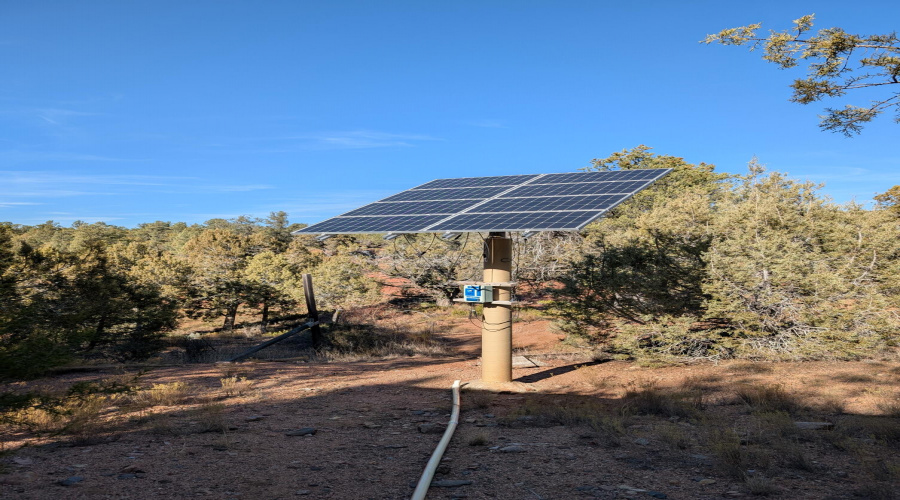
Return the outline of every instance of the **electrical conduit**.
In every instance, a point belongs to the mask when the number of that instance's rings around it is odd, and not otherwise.
[[[423,500],[425,497],[433,479],[434,474],[439,463],[453,435],[458,423],[460,407],[460,380],[455,380],[452,386],[452,408],[450,420],[444,434],[430,458],[413,494],[410,500]]]

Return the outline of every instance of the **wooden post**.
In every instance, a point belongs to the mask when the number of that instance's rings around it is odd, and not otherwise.
[[[506,301],[506,304],[485,303],[483,309],[482,332],[482,382],[512,382],[512,320],[510,300],[511,296],[511,286],[495,286],[493,297],[494,301]],[[484,262],[483,281],[492,283],[511,281],[512,254],[512,240],[502,232],[492,232],[484,243]]]
[[[318,324],[319,319],[312,283],[312,279],[310,274],[303,274],[302,279],[304,288],[304,292],[308,314],[309,321],[315,323],[315,325],[311,327],[311,337],[313,348],[317,348],[321,346],[321,330]]]

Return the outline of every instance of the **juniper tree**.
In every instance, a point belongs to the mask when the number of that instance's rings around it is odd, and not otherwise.
[[[848,137],[859,133],[864,125],[886,110],[895,112],[896,121],[900,122],[900,93],[894,90],[900,82],[900,41],[895,33],[867,35],[851,34],[838,27],[822,29],[812,34],[814,15],[810,14],[794,20],[792,28],[781,32],[771,31],[768,36],[758,36],[761,23],[727,29],[707,36],[703,43],[718,43],[724,45],[748,45],[752,50],[762,48],[764,59],[784,69],[792,68],[802,64],[808,64],[806,78],[797,78],[791,85],[793,91],[790,101],[802,104],[809,104],[830,97],[841,97],[851,91],[863,89],[881,89],[882,95],[865,106],[847,105],[841,108],[826,107],[819,126],[824,130],[841,133]]]

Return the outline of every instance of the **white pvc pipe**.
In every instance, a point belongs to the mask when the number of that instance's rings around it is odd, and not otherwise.
[[[425,497],[433,479],[434,474],[458,424],[460,407],[460,380],[455,380],[452,386],[452,408],[450,420],[443,436],[430,458],[413,494],[410,500],[423,500]]]

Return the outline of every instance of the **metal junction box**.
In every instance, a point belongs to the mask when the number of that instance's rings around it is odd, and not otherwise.
[[[488,285],[465,285],[463,289],[465,302],[485,303],[489,303],[493,301],[493,287]]]

